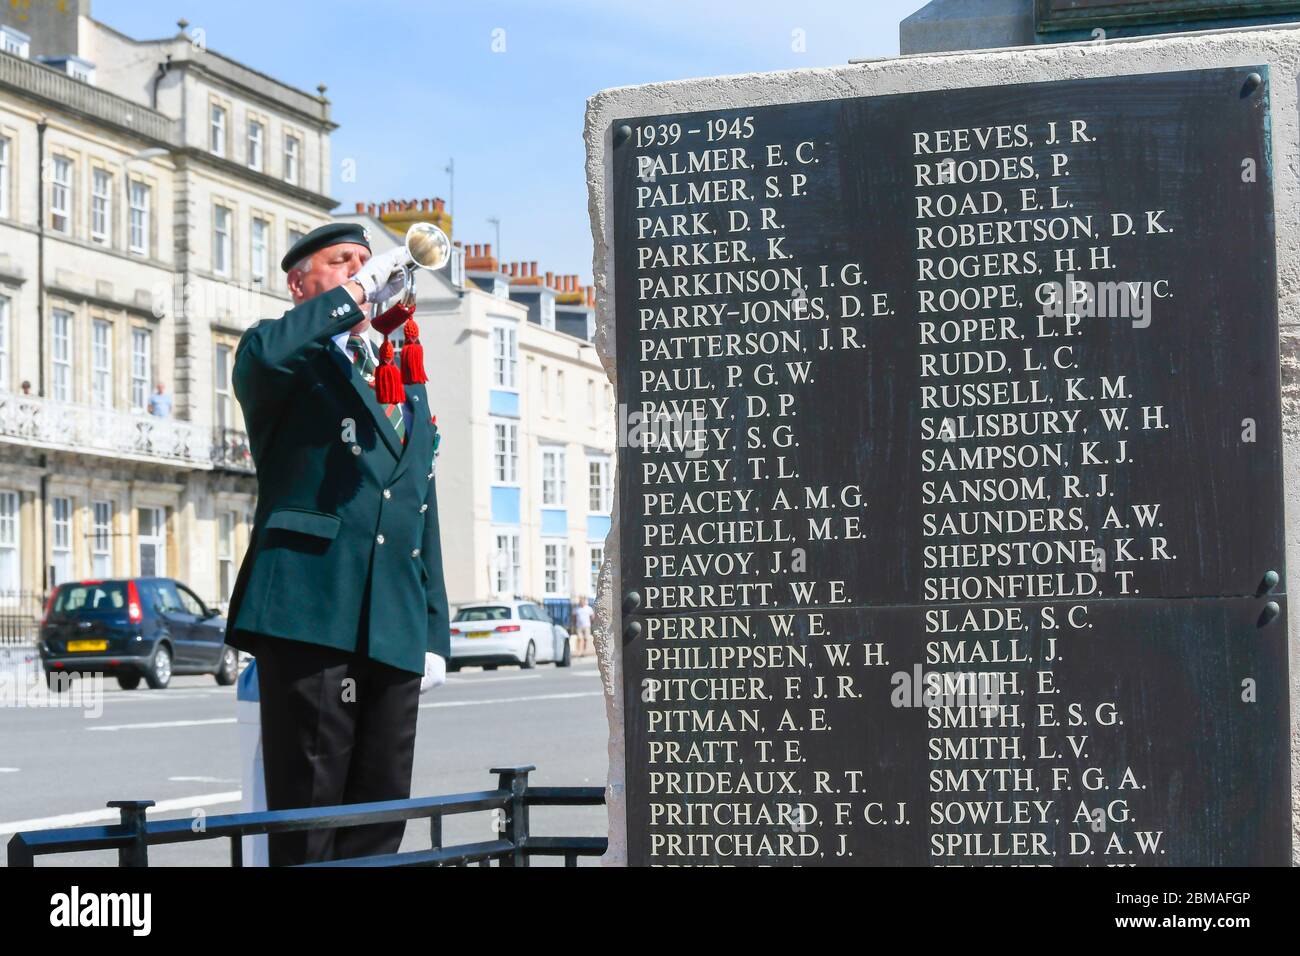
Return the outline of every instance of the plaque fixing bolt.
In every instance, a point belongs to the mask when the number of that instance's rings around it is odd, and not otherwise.
[[[1247,97],[1253,94],[1263,86],[1263,78],[1258,72],[1252,72],[1246,77],[1242,91],[1243,98]]]
[[[1269,601],[1265,606],[1263,612],[1261,613],[1258,626],[1262,627],[1267,625],[1277,618],[1280,613],[1280,606],[1278,602],[1274,601]]]
[[[1261,596],[1270,592],[1277,586],[1280,580],[1279,574],[1273,570],[1267,570],[1263,576],[1257,594]]]
[[[623,605],[623,610],[625,614],[632,614],[639,608],[642,600],[639,592],[631,591],[625,597]]]
[[[632,640],[639,638],[641,636],[643,628],[640,622],[634,621],[625,626],[624,635],[627,639]]]
[[[615,128],[613,140],[613,144],[616,148],[622,145],[632,136],[632,128],[626,124],[622,124]]]

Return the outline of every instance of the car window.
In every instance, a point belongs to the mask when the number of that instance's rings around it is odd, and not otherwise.
[[[164,612],[182,612],[183,610],[174,582],[168,581],[156,581],[153,586],[157,610]]]
[[[121,582],[106,583],[67,584],[60,587],[57,593],[53,610],[57,614],[77,613],[82,614],[104,614],[120,611],[126,607],[126,588]]]
[[[198,617],[204,617],[206,613],[203,603],[190,591],[182,585],[177,585],[177,591],[185,611],[188,613]]]
[[[530,604],[519,604],[519,616],[525,620],[538,620],[535,606]]]
[[[460,609],[454,618],[454,622],[465,622],[486,621],[507,620],[511,617],[509,609],[503,606],[479,606]]]

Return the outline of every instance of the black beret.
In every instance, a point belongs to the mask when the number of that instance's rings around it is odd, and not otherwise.
[[[290,247],[281,261],[281,269],[287,273],[301,260],[319,250],[334,245],[349,243],[359,244],[369,249],[369,232],[361,224],[340,222],[323,225],[309,232]]]

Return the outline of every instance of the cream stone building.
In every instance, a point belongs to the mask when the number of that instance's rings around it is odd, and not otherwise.
[[[227,599],[248,537],[256,486],[230,379],[234,349],[243,330],[256,318],[278,316],[291,305],[277,261],[296,237],[329,220],[330,108],[323,86],[309,94],[204,48],[202,35],[181,22],[177,36],[154,41],[133,41],[91,18],[87,0],[0,5],[0,602],[25,608],[58,581],[79,577],[154,573],[179,578],[210,603]],[[171,404],[166,414],[150,414],[150,398],[161,384]]]
[[[595,594],[613,502],[616,418],[614,396],[590,338],[594,308],[591,289],[580,286],[576,276],[538,273],[537,262],[500,264],[489,245],[458,245],[451,267],[438,273],[419,273],[417,314],[429,377],[428,392],[442,439],[436,467],[445,573],[451,605],[518,595],[545,603],[555,620],[567,623],[570,601]],[[358,205],[355,213],[336,217],[368,226],[376,253],[398,243],[412,221],[430,221],[451,232],[441,199]]]

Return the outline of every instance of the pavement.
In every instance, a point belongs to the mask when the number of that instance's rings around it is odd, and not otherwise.
[[[88,693],[61,706],[36,706],[16,693],[14,675],[31,666],[22,651],[0,651],[0,848],[14,832],[113,821],[119,814],[104,807],[108,800],[151,799],[159,805],[148,813],[158,819],[239,812],[241,788],[235,687],[218,687],[212,677],[176,677],[168,689],[123,691],[110,678],[99,693]],[[563,669],[545,663],[530,671],[504,667],[492,672],[469,668],[448,676],[447,683],[422,697],[412,784],[413,797],[494,789],[490,767],[533,764],[532,784],[559,786],[605,786],[607,730],[600,676],[590,655]],[[536,808],[531,815],[532,831],[540,835],[605,836],[604,807]],[[151,865],[229,865],[229,841],[215,840],[150,848]],[[444,820],[444,844],[479,841],[495,838],[490,814],[464,814]],[[39,858],[36,865],[115,866],[115,851]],[[429,847],[428,823],[414,820],[407,827],[403,850]]]

